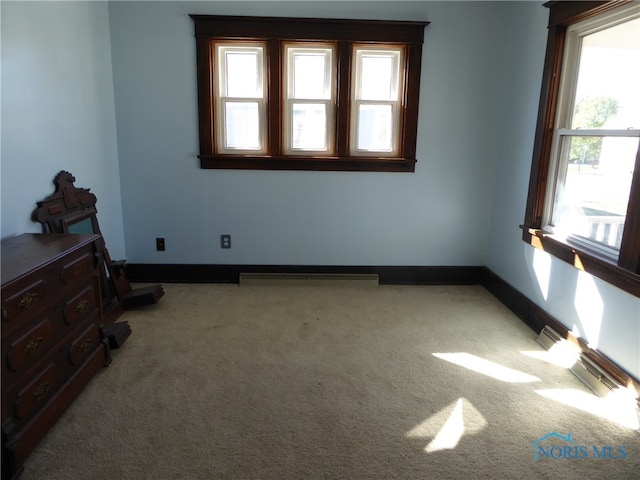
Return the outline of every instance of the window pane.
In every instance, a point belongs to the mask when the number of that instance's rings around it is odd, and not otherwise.
[[[582,39],[577,87],[571,128],[576,129],[594,128],[615,129],[640,128],[640,51],[640,17],[586,36]]]
[[[360,80],[361,80],[360,93],[360,98],[366,100],[397,100],[397,68],[395,68],[398,52],[382,55],[362,54]]]
[[[330,87],[327,85],[328,81],[327,70],[329,60],[326,53],[321,54],[305,52],[306,53],[294,53],[293,58],[293,98],[300,99],[324,99],[329,98]]]
[[[327,123],[326,114],[326,106],[323,104],[309,104],[293,103],[293,118],[292,149],[327,151],[326,132],[326,127]]]
[[[358,123],[357,145],[358,150],[388,152],[392,150],[392,138],[393,124],[392,109],[391,105],[360,105],[358,111],[359,116]]]
[[[626,137],[599,137],[576,136],[564,138],[564,152],[566,174],[560,175],[554,210],[554,226],[559,233],[577,235],[607,246],[619,251],[623,231],[639,139]]]
[[[259,107],[257,102],[226,102],[225,107],[225,149],[259,150],[261,148],[260,141],[260,136]]]
[[[261,89],[261,77],[259,69],[260,62],[258,52],[239,52],[225,51],[226,73],[226,96],[234,97],[253,98],[262,96]]]

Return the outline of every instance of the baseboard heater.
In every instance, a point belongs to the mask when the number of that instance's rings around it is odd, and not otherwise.
[[[624,387],[608,373],[602,368],[594,362],[584,353],[580,353],[575,363],[570,367],[570,371],[597,395],[605,397],[613,390]],[[537,338],[538,343],[548,350],[558,343],[565,339],[549,326],[545,326]]]
[[[585,354],[581,354],[577,362],[570,368],[571,372],[575,375],[592,390],[601,397],[605,397],[613,390],[624,387],[599,366],[588,358]]]
[[[378,274],[335,274],[313,273],[240,273],[239,282],[240,286],[247,285],[328,285],[373,286],[377,286],[379,282]]]
[[[563,340],[563,337],[550,327],[549,326],[545,326],[537,338],[537,342],[541,345],[548,350],[554,345],[559,342]]]

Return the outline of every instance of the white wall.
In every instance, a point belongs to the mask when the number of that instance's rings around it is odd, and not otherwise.
[[[128,259],[131,263],[386,265],[484,265],[490,215],[497,121],[501,114],[495,105],[503,86],[494,82],[494,72],[501,60],[492,53],[502,45],[500,5],[471,2],[240,2],[114,2],[109,4],[120,165]],[[210,14],[289,16],[417,20],[431,20],[425,34],[418,142],[418,162],[415,174],[200,170],[196,156],[198,152],[194,29],[188,14]],[[232,235],[232,249],[219,249],[219,234]],[[167,251],[155,252],[155,237],[166,237]]]
[[[76,178],[75,186],[89,188],[97,196],[100,225],[113,258],[123,258],[125,254],[115,123],[115,112],[110,50],[108,9],[105,2],[1,2],[1,23],[2,93],[1,106],[1,237],[5,238],[24,232],[41,232],[41,225],[30,220],[37,201],[54,192],[53,178],[61,170],[70,171]]]
[[[524,220],[543,61],[546,42],[546,23],[549,10],[529,1],[516,5],[505,5],[505,13],[513,12],[503,39],[509,47],[505,52],[503,67],[507,82],[516,88],[506,89],[501,108],[503,113],[501,127],[506,133],[498,144],[498,160],[495,172],[494,205],[490,227],[486,265],[542,308],[636,377],[640,379],[640,300],[539,250],[533,248],[522,241],[522,231],[518,227]]]

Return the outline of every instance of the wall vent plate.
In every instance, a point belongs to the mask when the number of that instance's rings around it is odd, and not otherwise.
[[[378,274],[338,274],[298,273],[240,273],[240,285],[328,285],[373,286],[377,286],[379,282]]]

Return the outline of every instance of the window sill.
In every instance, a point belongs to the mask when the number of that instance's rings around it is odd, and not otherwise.
[[[244,156],[199,155],[201,169],[233,169],[256,170],[295,170],[318,171],[358,171],[381,172],[414,172],[416,160],[405,158],[352,157],[302,157]]]
[[[556,257],[568,263],[581,270],[591,274],[611,284],[636,297],[640,298],[640,275],[620,267],[611,259],[594,251],[587,250],[581,245],[573,244],[569,241],[555,237],[551,233],[522,224],[523,234],[523,241]]]

